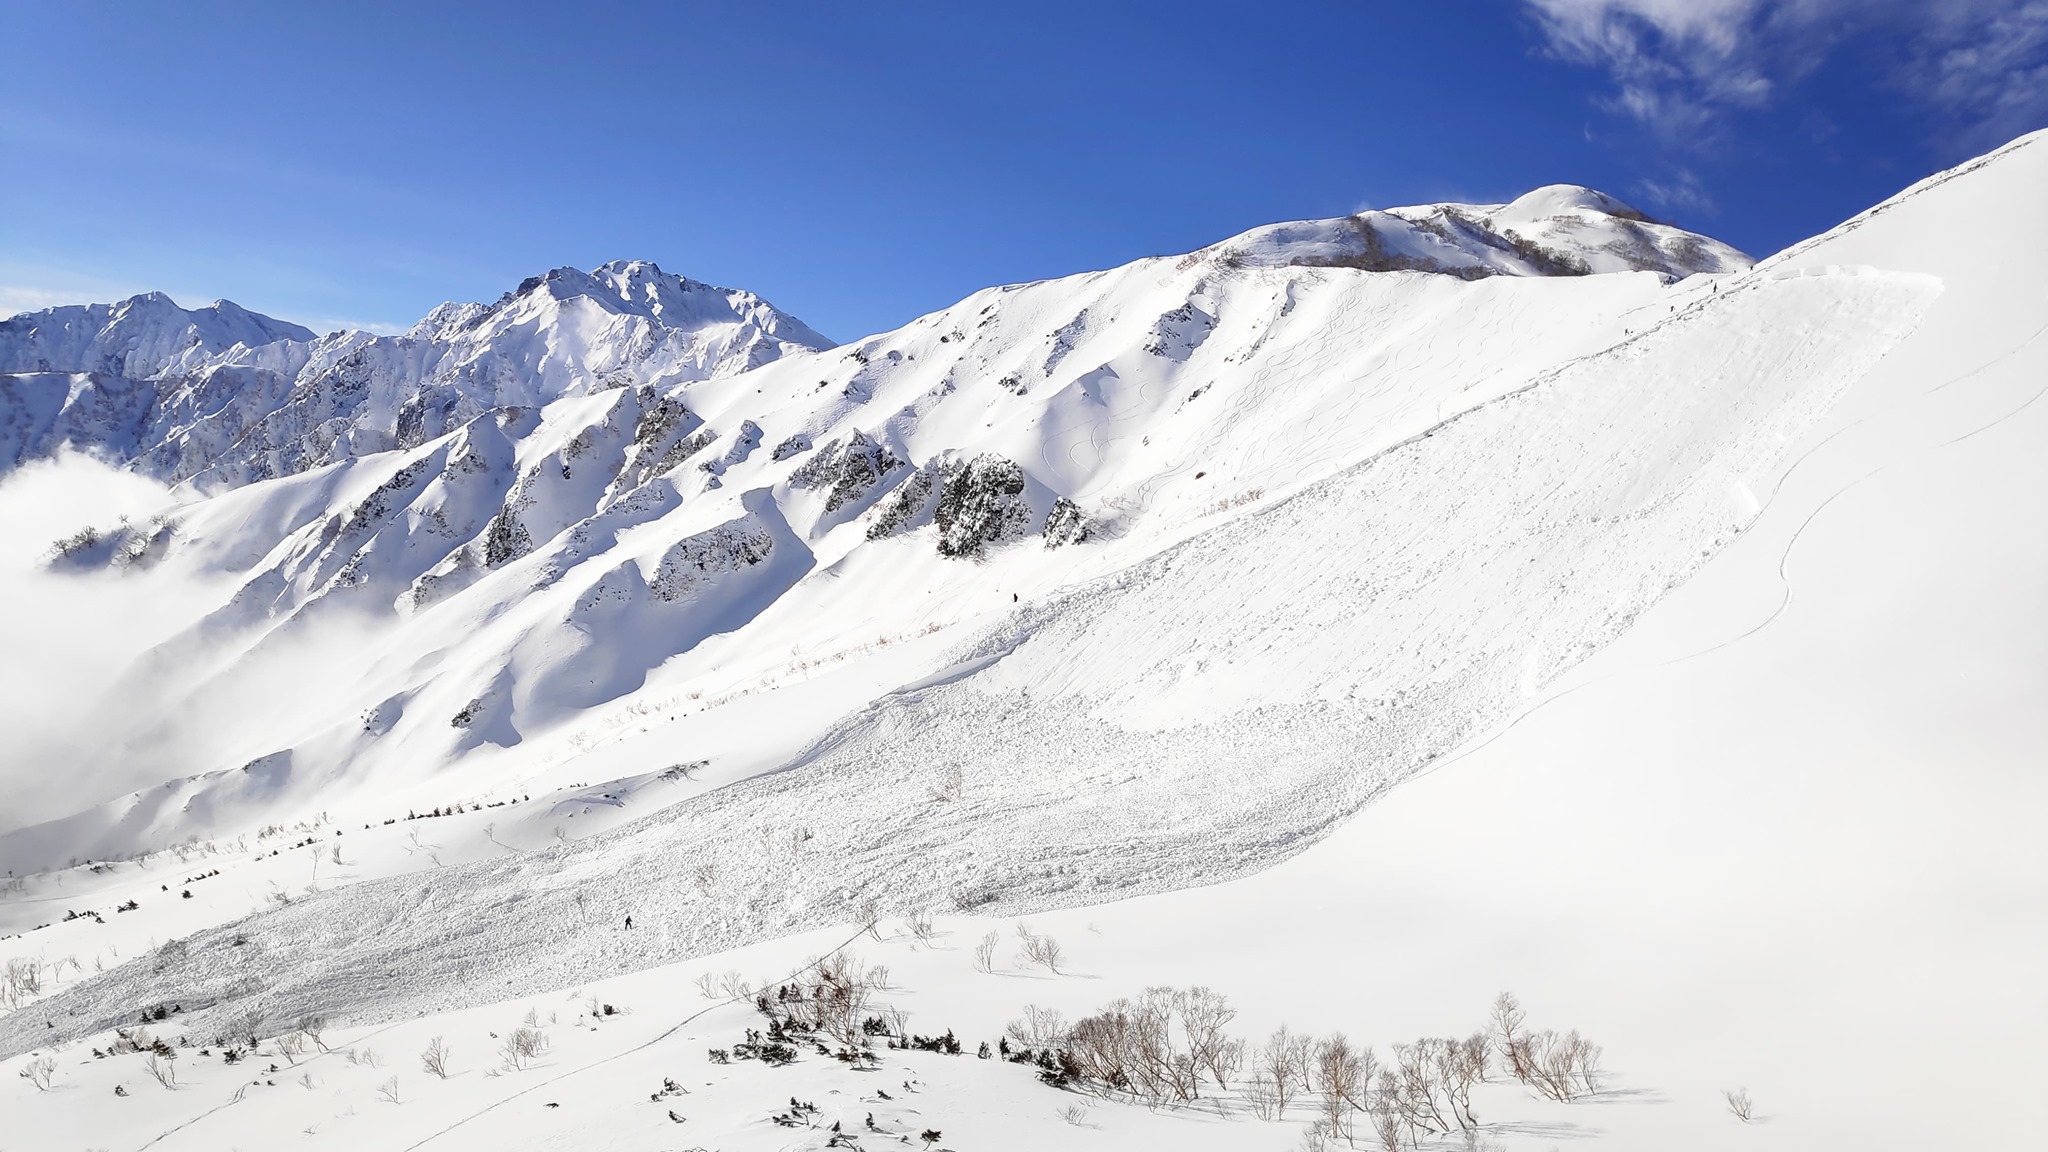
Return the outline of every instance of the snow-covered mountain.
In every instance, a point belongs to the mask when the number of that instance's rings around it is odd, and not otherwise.
[[[1468,1034],[1488,997],[1529,977],[1615,1053],[1595,1106],[1539,1097],[1499,1068],[1476,1092],[1483,1123],[1410,1127],[1409,1146],[1725,1148],[2002,1143],[2005,1114],[1926,1102],[2015,1096],[2037,1079],[2040,852],[2040,535],[2044,358],[2040,265],[2048,133],[1934,178],[1759,266],[1582,189],[1259,229],[1190,255],[980,293],[892,332],[735,371],[668,364],[615,388],[572,375],[546,403],[497,403],[414,443],[202,487],[159,521],[78,539],[58,567],[83,579],[225,579],[228,591],[114,691],[107,748],[73,768],[80,811],[0,833],[0,862],[27,871],[73,855],[91,862],[22,879],[0,904],[6,946],[55,976],[0,1019],[0,1054],[59,1051],[58,1087],[126,1097],[93,1130],[169,1148],[304,1137],[391,1147],[556,1147],[598,1131],[622,1148],[772,1148],[938,1144],[966,1148],[1283,1146],[1262,1124],[1308,1121],[1317,1081],[1276,1106],[1246,1066],[1161,1111],[1097,1077],[1092,1114],[1005,1062],[888,1049],[885,1077],[799,1042],[778,1070],[724,1049],[777,1012],[766,989],[880,951],[898,971],[879,985],[921,1032],[995,1039],[1013,1017],[1065,1043],[1069,1020],[1161,984],[1230,986],[1253,1042],[1279,1022],[1397,1036]],[[147,1013],[149,1026],[236,1053],[182,1052],[177,1092],[144,1081],[140,1041],[100,1054]],[[479,1073],[520,1017],[558,1045],[546,1068]],[[447,1038],[464,1059],[451,1080],[379,1065]],[[66,1132],[64,1094],[20,1089],[26,1131]],[[1757,1084],[1762,1124],[1731,1118],[1719,1092]],[[1842,1062],[1834,1044],[1941,1058]],[[1080,967],[1029,958],[1050,932]],[[2010,220],[1994,247],[1972,222]],[[1925,976],[1970,969],[1981,989]]]
[[[314,334],[301,326],[254,313],[223,299],[197,310],[185,310],[161,292],[152,292],[112,304],[62,306],[0,319],[0,370],[12,373],[88,374],[146,380],[173,373],[191,371],[233,350],[258,347],[281,341],[311,342]]]
[[[0,857],[16,844],[108,855],[217,826],[230,794],[253,786],[244,761],[289,753],[290,768],[256,789],[265,798],[397,786],[389,771],[418,786],[477,748],[512,748],[663,678],[772,676],[791,649],[832,651],[977,618],[999,590],[1037,595],[1151,556],[1254,505],[1295,491],[1613,341],[1616,316],[1672,300],[1673,273],[1722,272],[1748,263],[1724,244],[1657,224],[1589,189],[1547,187],[1506,206],[1444,205],[1258,229],[1191,255],[979,293],[897,330],[825,352],[815,334],[749,295],[706,288],[637,263],[537,277],[493,305],[444,306],[402,338],[350,334],[231,350],[195,374],[166,379],[132,465],[203,494],[167,517],[74,538],[60,557],[68,566],[177,567],[236,580],[232,598],[151,660],[178,688],[120,757],[133,781],[192,778],[50,826],[0,836]],[[405,625],[314,721],[239,742],[168,737],[247,674],[251,659],[212,664],[199,654],[231,642],[258,657],[340,616]]]
[[[588,273],[565,267],[527,280],[492,304],[443,304],[401,337],[341,331],[324,337],[223,303],[188,313],[158,293],[109,306],[61,308],[17,316],[0,325],[0,467],[49,454],[66,445],[125,461],[143,474],[212,491],[433,440],[489,410],[539,407],[564,397],[664,380],[702,380],[755,367],[794,351],[827,348],[831,342],[751,293],[711,287],[639,262],[612,262]]]

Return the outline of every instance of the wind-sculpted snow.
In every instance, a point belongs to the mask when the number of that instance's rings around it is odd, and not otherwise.
[[[63,1037],[124,1023],[136,1004],[169,999],[185,1005],[195,1029],[251,1011],[274,1023],[316,1007],[349,1022],[390,1019],[663,962],[854,917],[858,906],[1027,909],[1214,882],[1280,861],[1381,792],[1505,717],[1544,683],[1600,648],[1743,531],[1789,446],[1914,326],[1941,289],[1932,277],[1851,270],[1748,278],[1639,335],[1396,442],[1283,500],[1265,503],[1134,565],[998,619],[952,653],[944,670],[848,716],[783,771],[733,784],[587,842],[324,893],[83,985],[47,1011]],[[580,926],[630,913],[647,931],[629,957]],[[736,570],[752,552],[744,525],[713,534],[715,568]],[[44,1039],[18,1017],[0,1020],[0,1051]]]

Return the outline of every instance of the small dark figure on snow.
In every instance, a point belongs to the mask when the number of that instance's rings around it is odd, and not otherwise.
[[[625,918],[624,927],[629,930],[633,927],[633,918],[629,913]]]

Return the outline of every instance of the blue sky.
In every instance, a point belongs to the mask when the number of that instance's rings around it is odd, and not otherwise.
[[[1935,170],[2048,123],[2048,0],[1460,0],[1442,3],[1072,3],[262,4],[0,3],[8,63],[0,72],[0,312],[161,288],[189,305],[219,296],[315,326],[403,326],[443,299],[492,299],[535,271],[625,257],[758,292],[839,340],[895,326],[985,285],[1053,276],[1201,246],[1260,223],[1441,199],[1500,200],[1545,182],[1587,183],[1760,255],[1820,230]]]

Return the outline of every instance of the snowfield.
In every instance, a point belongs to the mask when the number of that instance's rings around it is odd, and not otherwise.
[[[1535,1028],[1580,1029],[1605,1049],[1599,1089],[1562,1103],[1492,1067],[1464,1122],[1408,1131],[1425,1148],[2029,1147],[2030,1122],[2011,1111],[2048,1069],[2031,1038],[2048,1025],[2048,852],[2034,828],[2048,805],[2043,499],[2048,496],[2048,296],[2039,280],[2048,154],[2037,133],[1758,265],[1585,189],[1546,188],[1504,207],[1439,206],[1261,229],[1191,256],[989,292],[856,345],[719,368],[664,366],[621,388],[562,383],[546,403],[489,404],[447,432],[213,490],[188,482],[158,525],[117,529],[59,562],[75,579],[196,582],[219,593],[122,683],[136,705],[65,789],[82,804],[0,830],[0,860],[23,874],[0,899],[1,957],[22,956],[41,984],[0,1017],[6,1147],[749,1148],[1313,1148],[1314,1091],[1276,1111],[1256,1087],[1257,1051],[1277,1025],[1375,1047],[1482,1030],[1496,993],[1517,991]],[[1081,1017],[1162,984],[1228,996],[1251,1061],[1168,1107],[976,1053],[982,1041],[1055,1048]],[[855,964],[887,965],[869,990],[873,1049],[798,1031],[788,1066],[731,1055],[790,1002],[772,990]],[[233,707],[311,662],[321,691],[306,707]],[[1370,1108],[1339,1109],[1338,1143],[1374,1141]],[[176,1058],[143,1050],[105,1055],[143,1019]],[[952,1031],[961,1055],[893,1046]],[[435,1036],[453,1050],[446,1079],[421,1065]]]

